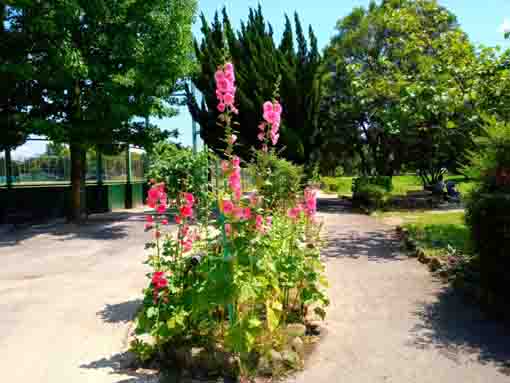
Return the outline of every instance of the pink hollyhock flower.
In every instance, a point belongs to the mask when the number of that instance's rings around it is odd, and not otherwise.
[[[191,239],[187,239],[181,242],[184,250],[182,251],[187,252],[193,249],[192,248],[193,243]]]
[[[233,210],[233,215],[238,219],[243,219],[244,217],[244,209],[236,206]]]
[[[269,215],[266,219],[266,224],[270,229],[272,226],[272,217],[270,216]]]
[[[225,214],[229,214],[232,213],[234,206],[232,202],[233,201],[228,200],[224,200],[223,203],[223,211]]]
[[[149,223],[153,223],[154,221],[154,219],[152,215],[147,215],[146,218],[146,222]]]
[[[189,226],[187,225],[183,225],[180,229],[180,236],[182,237],[186,237],[189,231]]]
[[[164,204],[162,203],[158,205],[156,211],[161,214],[165,213],[167,209],[167,206]]]
[[[282,108],[279,102],[277,101],[276,101],[273,106],[273,111],[279,115],[281,114],[282,110]]]
[[[164,218],[166,219],[164,219],[160,222],[164,225],[168,225],[169,221],[168,223],[168,219]]]
[[[240,180],[241,182],[240,176],[236,173],[235,172],[229,176],[229,185],[232,190],[233,191],[240,190],[241,188]]]
[[[232,63],[231,62],[227,62],[224,67],[225,73],[233,73],[234,71],[234,67]]]
[[[223,77],[216,81],[217,88],[220,92],[225,93],[226,93],[232,90],[232,85],[230,81],[227,78]]]
[[[152,229],[153,225],[152,223],[145,223],[144,228],[145,231],[147,231],[151,229]]]
[[[183,219],[179,216],[177,215],[176,214],[175,219],[176,224],[181,224],[182,220]]]
[[[315,214],[316,210],[316,202],[317,204],[316,195],[316,191],[310,188],[306,188],[304,192],[305,203],[307,212],[308,215],[312,215]]]
[[[257,215],[255,220],[256,230],[263,233],[264,232],[263,223],[264,223],[263,216],[259,215]]]
[[[186,192],[184,193],[184,197],[187,206],[192,207],[194,205],[195,199],[192,193]]]
[[[223,98],[224,104],[229,106],[233,104],[234,102],[234,96],[230,93],[225,93],[223,96]]]
[[[231,105],[231,109],[232,113],[237,114],[235,115],[239,114],[239,111],[236,107],[232,106]]]
[[[237,136],[234,134],[232,134],[229,139],[229,144],[232,145],[237,141]]]
[[[273,111],[273,103],[270,101],[265,101],[263,105],[263,111],[264,113],[268,113]]]
[[[158,271],[153,274],[152,281],[153,286],[157,289],[162,289],[166,287],[167,287],[168,283],[163,271]]]
[[[226,223],[224,226],[226,235],[229,236],[230,236],[232,232],[232,228],[230,223]]]
[[[223,96],[222,92],[221,92],[217,89],[215,92],[216,96],[218,100],[218,101],[223,102]]]
[[[240,164],[240,158],[236,156],[235,155],[232,159],[232,164],[234,168],[239,168]]]
[[[262,122],[258,125],[259,130],[263,130],[261,131],[265,130],[265,124],[266,123]]]
[[[244,219],[249,220],[251,217],[251,209],[248,207],[244,208],[244,210],[243,215]]]
[[[226,107],[226,105],[225,104],[221,102],[221,104],[220,102],[217,106],[217,110],[221,113],[223,113],[225,111]]]
[[[223,70],[220,69],[215,72],[215,81],[218,82],[219,82],[225,79],[225,74]]]
[[[236,199],[236,200],[240,200],[241,196],[242,193],[240,188],[234,191],[234,195]]]
[[[296,218],[297,218],[298,213],[296,209],[297,208],[293,208],[289,209],[287,214],[289,218],[295,219]]]
[[[192,209],[190,206],[186,205],[187,206],[182,206],[180,209],[180,216],[184,218],[191,217],[193,213]]]
[[[272,130],[271,132],[271,136],[272,144],[275,145],[277,144],[278,140],[280,135],[278,134],[274,134]]]
[[[265,137],[265,136],[264,132],[260,132],[257,136],[258,140],[260,141],[264,141]]]

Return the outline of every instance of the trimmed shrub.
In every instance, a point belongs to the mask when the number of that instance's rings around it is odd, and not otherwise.
[[[304,177],[304,170],[302,166],[298,166],[287,160],[279,158],[274,154],[270,154],[265,159],[268,172],[266,177],[257,173],[257,166],[251,166],[250,169],[259,186],[259,193],[263,196],[270,207],[286,207],[289,203],[292,204],[294,199],[294,195],[302,189],[302,184]]]
[[[336,193],[339,189],[339,179],[335,177],[322,177],[321,180],[321,189],[328,193]]]
[[[383,207],[387,201],[389,195],[386,189],[378,185],[370,184],[362,184],[358,186],[356,193],[353,194],[353,205],[360,207],[366,207],[372,209],[377,209]]]
[[[492,306],[496,304],[506,311],[510,311],[510,296],[508,289],[510,282],[510,195],[506,193],[484,193],[481,189],[473,192],[466,205],[466,222],[470,230],[475,251],[479,254],[480,273],[484,302]]]
[[[371,177],[363,176],[365,177],[360,177],[353,179],[352,186],[352,190],[353,194],[357,193],[360,187],[364,185],[375,185],[379,186],[385,190],[385,192],[391,192],[393,189],[392,176],[375,176]]]

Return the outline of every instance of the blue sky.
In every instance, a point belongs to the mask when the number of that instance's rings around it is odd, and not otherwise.
[[[291,15],[297,11],[304,26],[312,25],[316,34],[321,48],[327,44],[334,33],[335,25],[338,19],[348,14],[354,6],[368,6],[370,0],[272,0],[199,0],[199,12],[203,12],[208,20],[212,19],[215,11],[221,9],[225,4],[231,21],[237,29],[241,21],[246,19],[249,7],[256,7],[260,2],[266,20],[272,24],[276,37],[280,38],[283,27],[284,13]],[[474,43],[490,46],[500,45],[504,47],[510,47],[510,42],[505,42],[500,28],[506,18],[510,20],[510,0],[439,0],[440,4],[447,7],[457,16],[462,28],[466,31]],[[169,119],[159,120],[151,119],[152,123],[157,123],[160,127],[168,129],[178,129],[180,133],[179,141],[186,145],[191,145],[191,119],[186,108],[182,108],[179,116]],[[201,38],[200,23],[196,22],[193,29],[195,37]],[[41,148],[34,147],[30,148],[19,148],[20,154],[24,150],[30,152]]]

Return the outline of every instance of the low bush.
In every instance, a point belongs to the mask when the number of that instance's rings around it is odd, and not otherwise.
[[[506,193],[484,193],[481,189],[472,193],[466,207],[466,222],[469,227],[475,251],[480,255],[480,272],[485,304],[496,303],[506,305],[505,310],[510,310],[510,294],[508,294],[508,286],[510,286],[510,245],[510,195]]]
[[[339,188],[340,178],[334,177],[321,177],[321,188],[324,192],[329,193],[334,193],[338,192]]]
[[[392,191],[393,187],[392,177],[388,176],[375,176],[369,177],[365,176],[363,177],[354,178],[352,182],[352,190],[353,194],[357,193],[359,189],[365,185],[375,185],[380,187],[384,189],[384,191],[388,193]]]
[[[353,196],[353,204],[358,207],[363,207],[371,209],[379,209],[383,207],[388,200],[389,194],[385,188],[381,186],[372,184],[360,184]]]
[[[510,275],[508,271],[510,267],[510,124],[502,122],[494,118],[486,120],[487,126],[482,137],[477,139],[478,151],[472,154],[471,166],[466,170],[479,181],[479,185],[473,189],[467,200],[466,211],[466,223],[470,230],[474,248],[479,257],[479,267],[482,301],[493,309],[509,314],[510,310],[510,295],[507,290],[510,283]]]
[[[266,203],[270,208],[291,206],[295,196],[298,191],[302,190],[302,184],[304,177],[304,170],[302,166],[296,165],[289,161],[278,157],[273,153],[267,153],[263,158],[258,158],[256,163],[260,164],[262,162],[263,170],[257,165],[251,165],[250,171],[256,180],[258,190],[260,195],[263,196]],[[260,157],[263,155],[259,153],[257,155]]]
[[[194,194],[199,202],[196,208],[199,217],[202,217],[206,212],[207,208],[206,204],[208,189],[208,156],[206,152],[193,153],[191,149],[187,148],[179,148],[174,144],[167,142],[161,142],[156,144],[149,156],[150,164],[148,174],[148,178],[156,181],[165,183],[168,194],[171,199],[179,198],[181,192],[189,192]]]

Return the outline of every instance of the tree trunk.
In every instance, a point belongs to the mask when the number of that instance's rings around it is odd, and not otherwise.
[[[83,218],[86,206],[85,191],[86,154],[85,149],[80,144],[72,143],[70,145],[71,167],[71,204],[68,217],[70,221],[79,221]]]

